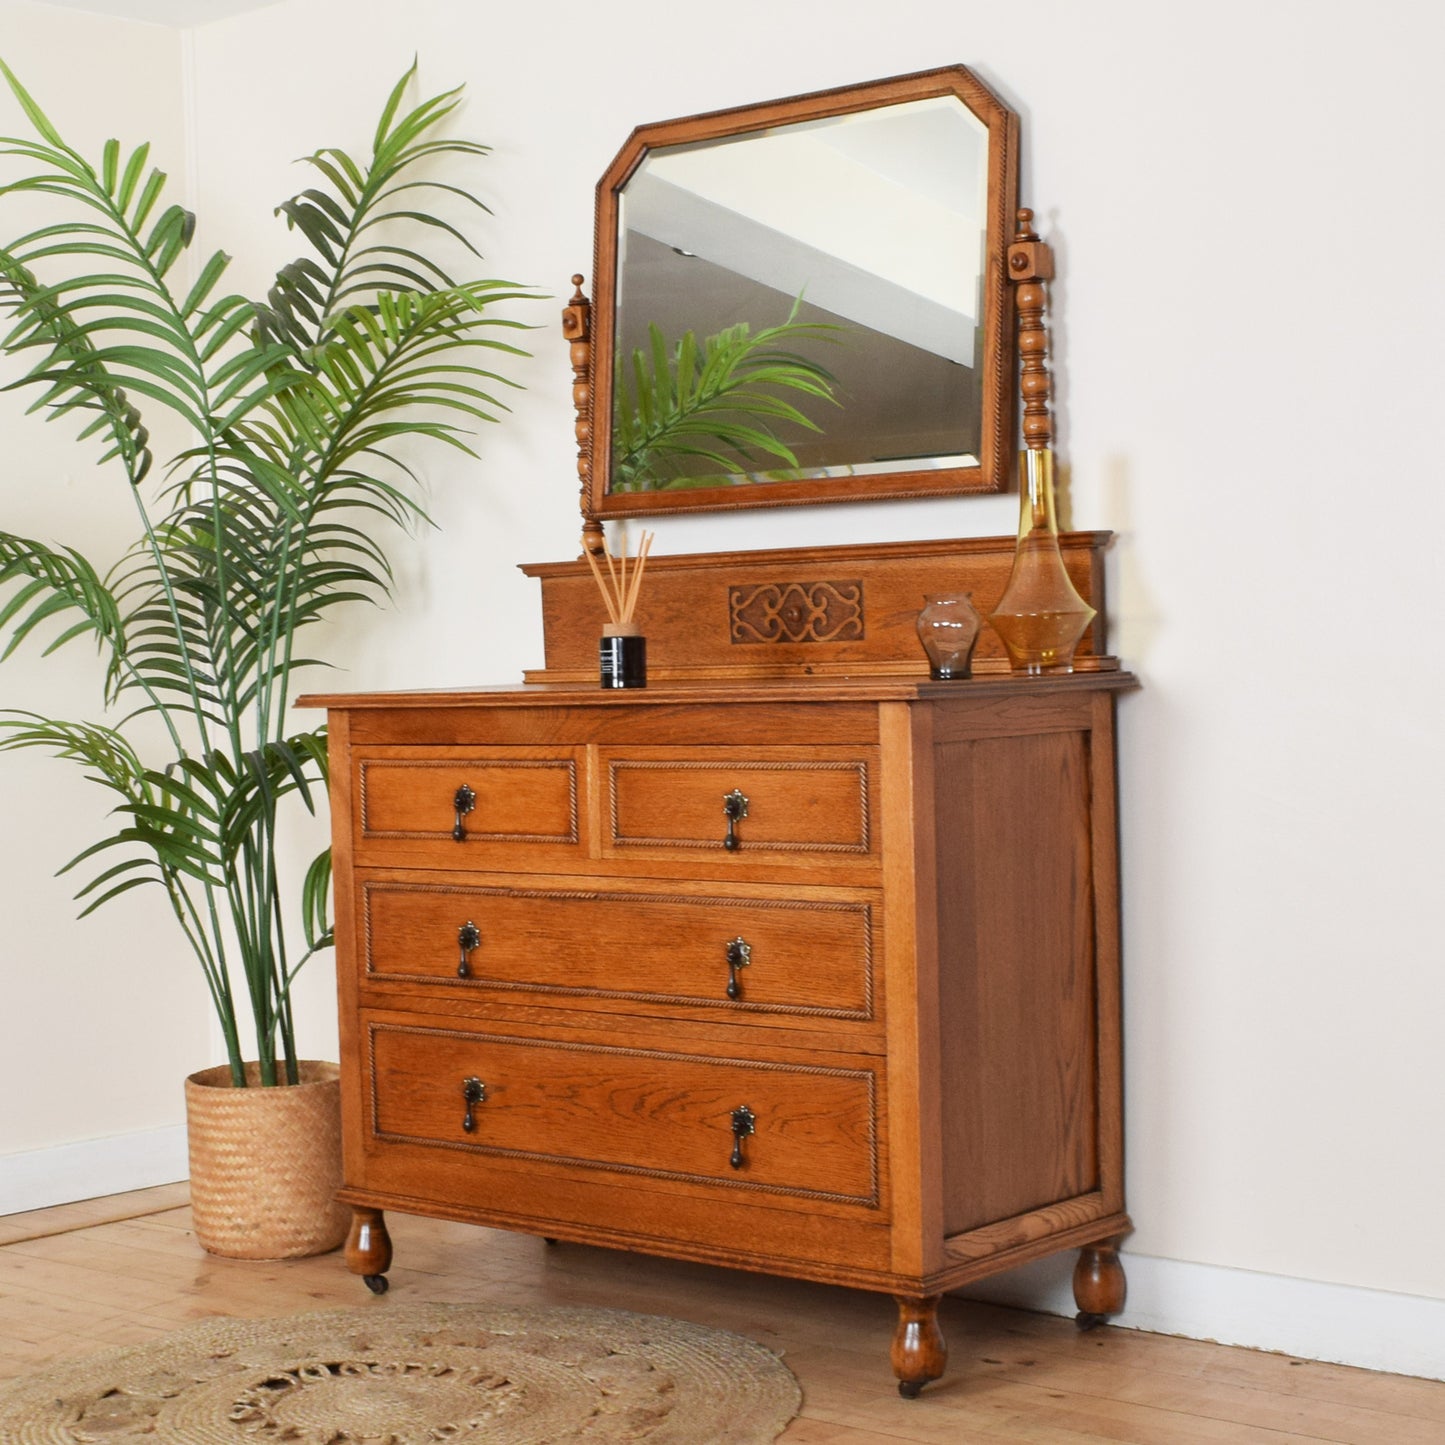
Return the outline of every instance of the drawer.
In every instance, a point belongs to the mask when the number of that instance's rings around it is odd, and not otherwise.
[[[876,750],[821,748],[760,748],[744,752],[725,749],[608,749],[602,751],[605,823],[609,851],[644,849],[710,849],[739,856],[798,854],[866,858],[876,852],[871,822]]]
[[[560,879],[554,887],[491,885],[456,874],[449,880],[363,876],[359,886],[359,936],[365,982],[480,992],[497,989],[555,994],[563,1004],[599,998],[735,1012],[750,1017],[768,1013],[868,1020],[874,1016],[874,933],[877,910],[875,895],[820,889],[805,897],[721,897],[705,892],[581,889]]]
[[[438,856],[466,868],[481,855],[517,849],[577,851],[579,840],[580,757],[574,748],[477,748],[466,750],[394,747],[369,749],[355,756],[356,844],[367,855]]]
[[[584,1169],[864,1206],[879,1204],[876,1076],[870,1068],[834,1068],[418,1028],[372,1021],[368,1030],[371,1068],[370,1132],[375,1140],[435,1146],[477,1156],[501,1156],[569,1170]],[[484,1176],[471,1171],[470,1192],[476,1195]]]

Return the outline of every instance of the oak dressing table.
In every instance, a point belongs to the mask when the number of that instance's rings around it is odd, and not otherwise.
[[[595,659],[602,604],[583,560],[525,567],[542,591],[546,663],[518,686],[311,698],[330,713],[346,1201],[355,1211],[346,1263],[379,1293],[392,1257],[383,1211],[396,1210],[880,1291],[899,1304],[891,1361],[909,1397],[945,1368],[936,1307],[943,1292],[1057,1250],[1080,1248],[1074,1288],[1085,1325],[1122,1309],[1124,1281],[1114,1246],[1129,1227],[1123,1198],[1114,702],[1134,681],[1106,652],[1101,533],[1066,533],[1062,548],[1073,583],[1098,612],[1070,674],[1018,677],[986,634],[970,681],[932,682],[912,626],[924,593],[965,588],[985,613],[1009,577],[1012,537],[658,557],[650,562],[637,613],[650,650],[645,690],[600,690]],[[825,497],[998,489],[1013,449],[1014,312],[1002,218],[1016,205],[1015,119],[958,68],[639,131],[599,187],[599,288],[621,296],[614,210],[643,158],[732,135],[940,97],[983,111],[989,201],[965,463],[871,475],[854,464],[809,464]],[[586,523],[688,507],[768,506],[813,499],[808,478],[631,491],[608,484],[611,371],[619,309],[577,295],[569,308]],[[1026,421],[1045,415],[1046,389],[1025,380]],[[1034,245],[1015,280],[1046,272],[1046,251]]]

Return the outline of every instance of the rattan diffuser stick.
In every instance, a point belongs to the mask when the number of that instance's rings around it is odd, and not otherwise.
[[[654,537],[653,533],[644,531],[629,575],[625,534],[620,555],[614,557],[603,538],[603,555],[607,568],[605,575],[584,537],[583,551],[601,592],[609,617],[605,632],[615,635],[636,634],[634,615],[647,559]]]

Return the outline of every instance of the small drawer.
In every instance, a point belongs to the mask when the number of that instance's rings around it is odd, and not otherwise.
[[[428,983],[458,989],[539,991],[560,995],[564,1004],[595,997],[725,1011],[866,1020],[874,1017],[874,895],[818,889],[810,896],[742,897],[558,887],[480,886],[460,875],[451,881],[363,877],[359,892],[361,948],[365,981],[384,985]]]
[[[855,750],[775,748],[738,753],[722,749],[604,750],[605,812],[611,849],[709,849],[745,857],[755,853],[777,855],[800,854],[864,858],[874,853],[871,794],[876,753]]]
[[[440,856],[472,859],[477,851],[523,844],[574,849],[579,841],[579,761],[574,749],[476,749],[463,752],[429,748],[377,748],[358,755],[355,761],[356,837],[358,847],[402,854],[441,849]]]
[[[833,1068],[427,1029],[373,1022],[369,1029],[372,1089],[370,1130],[375,1139],[633,1175],[874,1207],[879,1199],[876,1076],[869,1068]]]

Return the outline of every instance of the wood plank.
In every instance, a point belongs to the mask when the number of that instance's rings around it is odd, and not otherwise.
[[[0,1216],[0,1246],[110,1222],[150,1215],[159,1210],[186,1204],[189,1199],[189,1185],[182,1182],[4,1216]]]
[[[1050,1359],[1042,1369],[1034,1359],[1018,1364],[1002,1363],[991,1378],[1010,1381],[1018,1391],[1043,1390],[1051,1396],[1071,1401],[1070,1418],[1091,1420],[1091,1428],[1100,1429],[1103,1423],[1157,1422],[1159,1430],[1111,1437],[1173,1445],[1177,1441],[1229,1441],[1260,1439],[1323,1439],[1357,1445],[1386,1440],[1393,1445],[1439,1445],[1441,1431],[1434,1422],[1407,1419],[1339,1401],[1321,1402],[1299,1397],[1281,1397],[1262,1390],[1201,1383],[1159,1372]]]
[[[1348,1405],[1358,1401],[1361,1380],[1371,1381],[1370,1398],[1373,1407],[1432,1422],[1443,1439],[1445,1434],[1445,1401],[1445,1383],[1401,1375],[1365,1372],[1355,1367],[1305,1360],[1276,1352],[1221,1347],[1208,1342],[1161,1335],[1149,1336],[1148,1366],[1154,1371],[1261,1390],[1276,1396],[1301,1396]],[[1113,1328],[1081,1336],[1079,1358],[1116,1366],[1130,1360],[1142,1332]],[[1059,1328],[1056,1317],[1022,1311],[1002,1310],[1007,1338],[1034,1349],[1044,1348]]]

